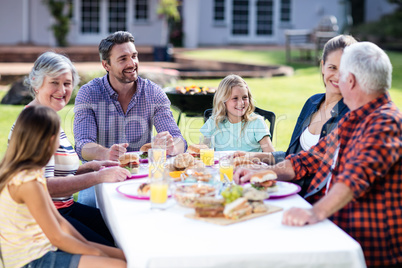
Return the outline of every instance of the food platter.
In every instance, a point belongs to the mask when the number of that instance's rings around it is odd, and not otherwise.
[[[283,208],[271,205],[266,204],[266,205],[268,209],[266,212],[260,213],[253,213],[251,214],[235,220],[229,219],[222,217],[198,217],[194,214],[196,213],[187,214],[184,216],[188,218],[206,222],[215,224],[220,225],[228,225],[245,221],[263,216],[277,212],[283,210]]]

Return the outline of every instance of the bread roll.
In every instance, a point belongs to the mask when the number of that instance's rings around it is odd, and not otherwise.
[[[137,153],[125,153],[125,154],[119,157],[119,161],[121,166],[122,166],[126,165],[130,163],[139,163],[139,157]]]
[[[270,170],[263,170],[265,171],[260,171],[253,174],[250,180],[250,183],[261,183],[270,180],[275,180],[277,179],[277,175],[274,171]]]
[[[181,170],[186,168],[194,164],[194,157],[188,153],[181,153],[174,158],[174,162],[173,163],[175,168]]]

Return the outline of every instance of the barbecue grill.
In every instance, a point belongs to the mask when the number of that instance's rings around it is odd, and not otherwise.
[[[174,109],[179,111],[179,115],[178,117],[177,124],[178,126],[183,112],[186,116],[193,117],[198,116],[203,117],[205,110],[213,107],[213,101],[214,93],[206,93],[192,94],[194,95],[188,93],[184,94],[177,92],[174,87],[163,88],[168,97]]]

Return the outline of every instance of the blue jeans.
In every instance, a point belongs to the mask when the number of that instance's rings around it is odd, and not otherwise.
[[[77,255],[68,253],[61,251],[57,250],[59,251],[50,251],[40,258],[33,261],[22,267],[25,268],[43,268],[41,267],[48,268],[77,268],[81,257],[81,255]]]
[[[78,200],[77,201],[82,204],[92,207],[96,207],[96,203],[95,190],[93,185],[92,187],[79,191],[78,198]]]

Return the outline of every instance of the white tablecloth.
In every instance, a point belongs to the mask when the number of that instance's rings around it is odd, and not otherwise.
[[[359,244],[329,220],[313,225],[298,227],[285,226],[281,224],[283,211],[239,223],[226,226],[221,226],[183,217],[194,210],[178,206],[171,198],[171,207],[164,211],[151,210],[149,201],[130,199],[118,193],[115,189],[123,183],[138,183],[145,180],[131,180],[120,183],[104,183],[96,186],[97,202],[110,229],[118,245],[125,253],[129,267],[251,267],[337,267],[342,268],[365,267],[363,252]],[[293,206],[309,208],[311,206],[297,194],[286,198],[265,201],[267,203],[287,209]]]

